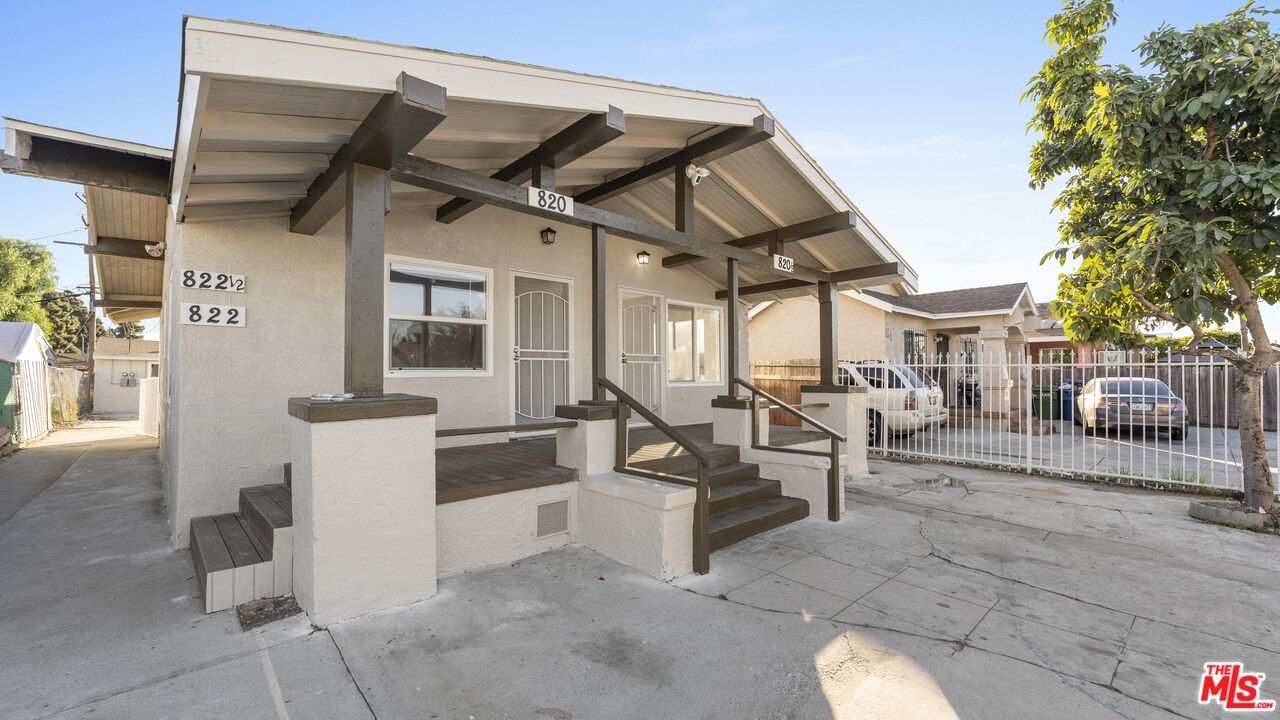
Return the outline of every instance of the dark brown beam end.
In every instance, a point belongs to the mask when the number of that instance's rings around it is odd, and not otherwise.
[[[548,184],[546,175],[554,176],[554,169],[560,168],[592,152],[625,133],[625,116],[621,110],[610,105],[606,112],[587,115],[579,119],[524,155],[493,174],[492,178],[515,184],[532,181],[535,168],[539,171],[540,178],[533,184],[546,189],[554,189],[554,181]],[[436,215],[437,222],[450,223],[479,208],[482,204],[462,198],[455,198],[439,206]]]
[[[729,241],[727,244],[740,248],[750,249],[806,239],[856,227],[856,212],[839,212]],[[692,263],[705,258],[692,254],[685,253],[665,257],[662,265],[668,268],[677,267]]]
[[[154,261],[164,261],[163,253],[159,256],[153,256],[146,251],[146,246],[155,244],[130,239],[101,236],[97,238],[96,243],[83,246],[84,254],[127,258]]]
[[[576,201],[587,203],[611,198],[627,192],[634,188],[677,170],[688,163],[707,163],[775,136],[775,122],[770,116],[760,115],[755,118],[752,125],[730,128],[671,153],[661,158],[594,187],[580,191],[575,196]]]
[[[158,300],[151,301],[145,300],[116,299],[109,296],[99,300],[93,302],[94,308],[124,309],[162,309],[162,302]]]
[[[356,130],[349,141],[335,153],[328,168],[311,183],[306,196],[292,208],[290,230],[297,233],[314,235],[343,208],[345,195],[340,186],[350,168],[356,164],[388,170],[446,118],[446,89],[402,72],[398,78],[396,91],[383,96]]]

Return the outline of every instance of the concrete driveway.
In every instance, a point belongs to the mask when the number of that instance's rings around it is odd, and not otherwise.
[[[1183,440],[1173,441],[1167,433],[1124,428],[1086,436],[1082,427],[1069,421],[1052,421],[1053,433],[1028,438],[1026,434],[976,428],[945,427],[886,439],[889,453],[910,457],[948,459],[999,465],[1025,466],[1029,451],[1035,468],[1072,474],[1125,478],[1237,489],[1241,486],[1238,430],[1230,428],[1189,427]],[[1265,439],[1273,471],[1280,477],[1280,445],[1275,432],[1265,432]]]
[[[121,437],[81,444],[76,458],[48,462],[55,478],[0,526],[0,716],[18,718],[690,718],[1152,718],[1217,716],[1194,702],[1200,664],[1238,658],[1250,670],[1269,673],[1264,696],[1280,697],[1271,679],[1280,677],[1280,538],[1199,524],[1186,517],[1184,497],[968,470],[876,462],[874,477],[848,487],[849,512],[843,522],[804,521],[715,555],[712,574],[663,584],[586,549],[573,547],[443,582],[435,599],[316,631],[297,616],[245,633],[228,613],[200,614],[188,553],[168,550],[153,441]],[[37,447],[0,462],[0,498],[10,486],[12,462],[40,460]]]

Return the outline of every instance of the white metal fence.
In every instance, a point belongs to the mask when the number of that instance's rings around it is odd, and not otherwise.
[[[1054,351],[1038,361],[1019,355],[979,355],[972,353],[919,357],[908,360],[841,362],[840,381],[867,386],[871,412],[869,451],[887,456],[988,465],[1026,471],[1189,488],[1242,489],[1233,367],[1220,360],[1190,356],[1103,352],[1085,362],[1067,352]],[[1267,447],[1273,474],[1280,464],[1277,424],[1280,419],[1280,374],[1278,365],[1264,379],[1261,402]]]

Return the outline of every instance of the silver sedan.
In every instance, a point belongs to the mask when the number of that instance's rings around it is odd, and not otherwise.
[[[1165,383],[1155,379],[1135,377],[1095,378],[1087,383],[1076,400],[1075,423],[1082,424],[1087,435],[1101,429],[1105,431],[1122,428],[1164,431],[1169,433],[1172,440],[1182,440],[1186,433],[1187,410],[1183,400],[1175,395]]]

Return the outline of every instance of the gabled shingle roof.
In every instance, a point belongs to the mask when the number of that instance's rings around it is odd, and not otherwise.
[[[936,314],[987,312],[1008,312],[1016,306],[1023,291],[1027,289],[1027,282],[992,286],[945,291],[904,296],[895,296],[880,292],[868,290],[862,291],[867,295],[904,309]]]

